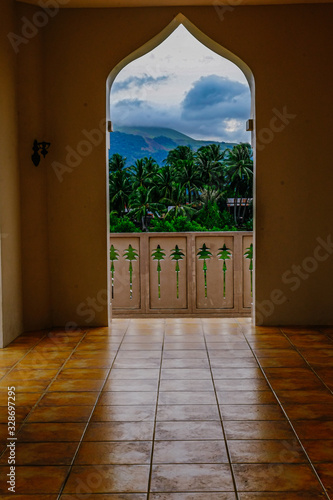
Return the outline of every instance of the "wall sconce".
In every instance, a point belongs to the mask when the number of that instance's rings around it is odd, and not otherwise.
[[[46,142],[39,142],[36,140],[34,140],[33,147],[33,153],[31,157],[33,164],[37,167],[39,164],[41,159],[40,154],[44,157],[48,154],[48,150],[50,146],[50,143]]]

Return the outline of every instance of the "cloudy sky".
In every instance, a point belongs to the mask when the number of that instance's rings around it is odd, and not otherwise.
[[[111,116],[114,126],[155,126],[172,128],[197,139],[239,142],[250,142],[250,133],[245,131],[245,122],[250,116],[250,90],[244,75],[237,66],[205,47],[190,34],[181,24],[164,42],[152,51],[129,64],[118,74],[111,88]]]

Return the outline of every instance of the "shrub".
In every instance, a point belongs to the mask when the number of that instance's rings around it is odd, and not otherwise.
[[[113,217],[112,219],[112,223],[110,225],[110,232],[115,233],[122,233],[120,232],[126,233],[139,232],[139,231],[136,226],[132,221],[125,217],[123,218],[117,218],[117,220],[116,221]]]

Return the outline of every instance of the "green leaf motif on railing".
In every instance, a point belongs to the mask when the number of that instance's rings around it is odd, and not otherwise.
[[[231,259],[232,255],[232,253],[229,248],[228,249],[224,243],[223,247],[218,249],[219,250],[217,254],[218,258],[223,261],[223,268],[222,266],[223,272],[223,297],[225,300],[226,294],[226,275],[227,269],[226,260],[227,260]]]
[[[180,273],[179,261],[183,259],[185,256],[181,249],[180,250],[177,244],[173,250],[172,250],[170,254],[171,260],[172,260],[176,261],[175,272],[176,270],[177,290],[177,300],[179,297],[179,271]]]
[[[115,271],[114,262],[118,260],[119,256],[118,250],[116,249],[115,249],[114,245],[111,245],[110,251],[111,269],[111,282],[112,300],[114,297],[114,273]]]
[[[166,255],[163,249],[161,249],[160,245],[157,245],[157,247],[152,253],[153,260],[158,260],[157,264],[158,282],[158,297],[160,300],[161,296],[161,287],[160,278],[161,266],[160,261],[164,259]]]
[[[128,261],[129,261],[130,284],[130,299],[134,298],[133,297],[133,269],[132,262],[137,260],[139,256],[137,250],[132,247],[129,243],[129,247],[124,251],[124,258]]]
[[[202,247],[199,250],[197,254],[199,260],[203,260],[204,281],[205,289],[205,298],[207,298],[207,265],[206,260],[208,260],[212,257],[212,253],[211,253],[209,248],[207,247],[205,243],[204,243]]]
[[[251,297],[253,297],[253,246],[252,242],[248,248],[247,247],[243,256],[250,260],[249,271],[250,271],[251,287]]]

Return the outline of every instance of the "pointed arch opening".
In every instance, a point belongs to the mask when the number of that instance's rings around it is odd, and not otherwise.
[[[166,40],[182,24],[190,34],[205,47],[237,66],[244,75],[249,87],[251,95],[250,113],[248,117],[250,121],[248,128],[251,132],[251,143],[253,150],[253,175],[255,179],[255,133],[252,126],[255,116],[255,85],[253,73],[246,63],[235,54],[210,38],[180,13],[157,35],[119,62],[112,70],[107,78],[106,95],[107,108],[106,112],[111,132],[113,119],[111,95],[112,86],[119,73],[129,64],[154,50]],[[157,248],[161,257],[157,265],[159,270],[157,276],[158,283],[155,292],[149,290],[149,298],[145,301],[142,294],[142,281],[146,281],[142,272],[139,255],[134,259],[129,261],[129,293],[126,292],[128,302],[123,309],[123,314],[116,314],[127,316],[130,310],[135,313],[150,313],[149,315],[160,314],[164,312],[171,314],[177,313],[177,300],[174,301],[172,308],[166,308],[162,306],[161,269],[166,266],[165,260],[169,257],[163,254],[164,249],[158,246]],[[234,295],[233,302],[229,302],[229,306],[219,306],[231,309],[235,307],[243,313],[248,308],[254,305],[255,283],[253,268],[254,256],[254,246],[246,236],[232,242],[232,251],[238,254],[238,259],[242,262],[243,270],[247,264],[249,271],[245,277],[244,270],[239,277],[239,283],[234,282],[233,291]],[[156,254],[156,248],[150,245],[151,238],[146,239],[133,235],[137,248],[122,241],[118,249],[114,245],[110,244],[111,253],[114,259],[111,263],[111,270],[112,280],[110,296],[114,298],[115,269],[119,260],[130,252],[135,251],[144,246],[148,246],[145,250],[147,254],[144,260],[148,260]],[[203,308],[201,312],[213,312],[215,306],[203,305],[208,297],[206,273],[204,276],[204,299],[200,302],[197,291],[196,298],[184,298],[178,312],[182,314],[190,311],[190,307],[197,313]],[[237,289],[251,287],[251,292],[247,299],[246,306],[244,296],[236,296]],[[179,279],[183,256],[177,264],[177,299],[179,299]],[[132,276],[137,272],[142,274],[141,284],[138,282],[136,291]],[[181,242],[189,250],[189,244],[198,246],[199,242],[187,239]],[[225,295],[227,273],[224,270],[223,283],[223,294]],[[227,258],[223,263],[223,269],[228,268],[230,258],[229,253]],[[214,256],[216,260],[220,256],[228,253],[224,252],[218,254],[216,249]],[[154,278],[150,279],[148,286],[154,286]],[[109,162],[109,152],[107,152],[107,159]],[[197,265],[187,263],[190,267]],[[235,275],[236,267],[232,270]],[[192,305],[187,302],[192,300]],[[255,219],[255,211],[252,218]],[[138,296],[141,289],[141,297]]]

